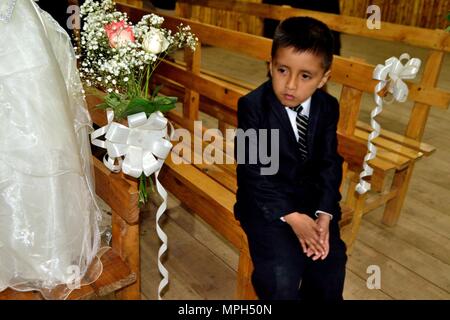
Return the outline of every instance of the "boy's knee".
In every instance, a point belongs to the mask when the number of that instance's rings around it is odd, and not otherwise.
[[[252,282],[258,297],[262,300],[295,300],[299,299],[299,293],[300,275],[296,272],[285,266],[276,266],[268,270],[255,269],[252,275]]]

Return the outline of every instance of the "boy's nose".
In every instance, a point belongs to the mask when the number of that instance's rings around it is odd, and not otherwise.
[[[289,90],[295,90],[296,88],[296,80],[294,76],[290,76],[292,77],[289,77],[287,82],[286,84],[286,88]]]

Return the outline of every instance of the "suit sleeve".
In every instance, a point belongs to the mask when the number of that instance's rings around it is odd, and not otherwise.
[[[259,156],[259,145],[253,139],[247,139],[243,146],[237,147],[236,145],[239,140],[235,140],[235,150],[245,151],[245,164],[238,160],[237,172],[238,188],[245,190],[244,195],[247,199],[243,201],[250,201],[251,205],[256,205],[256,210],[262,213],[265,219],[269,221],[273,221],[279,219],[283,216],[295,211],[294,203],[289,199],[288,195],[284,192],[285,188],[280,183],[276,182],[273,176],[261,174],[261,170],[264,166],[261,164]],[[261,111],[260,106],[254,105],[245,96],[238,101],[238,127],[237,136],[239,132],[244,133],[255,130],[256,134],[261,127]],[[256,153],[258,161],[252,164],[249,160],[250,153]]]
[[[341,212],[340,211],[339,202],[341,199],[341,195],[339,190],[342,178],[342,168],[343,158],[338,154],[337,127],[339,119],[339,105],[336,99],[333,98],[331,107],[328,113],[328,116],[323,118],[326,122],[323,136],[320,161],[320,190],[322,191],[319,203],[318,210],[332,214],[335,219],[339,221]]]

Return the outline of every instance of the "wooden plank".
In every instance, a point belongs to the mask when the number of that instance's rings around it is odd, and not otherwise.
[[[242,241],[243,232],[239,226],[238,222],[233,218],[233,207],[235,200],[234,194],[216,182],[204,178],[204,174],[199,171],[191,165],[185,164],[174,165],[169,156],[161,173],[160,178],[169,191],[173,192],[181,201],[198,214],[236,247],[240,248]],[[208,202],[208,206],[203,205]]]
[[[340,106],[340,111],[338,127],[338,131],[346,135],[353,135],[359,115],[360,108],[362,96],[362,91],[352,88],[348,87],[344,85],[341,92],[339,104]]]
[[[101,161],[94,157],[93,156],[94,171],[96,183],[96,193],[114,210],[124,219],[130,224],[137,224],[139,220],[138,195],[137,186],[137,182],[130,181],[130,179],[124,177],[123,173],[118,173],[116,174],[109,171]]]
[[[232,110],[237,110],[237,100],[243,95],[247,93],[247,91],[231,85],[226,84],[219,80],[213,80],[207,79],[202,75],[196,75],[175,64],[167,62],[162,62],[158,68],[157,73],[169,78],[173,81],[180,83],[183,86],[197,92],[201,92],[201,94],[215,101],[217,101]]]
[[[422,299],[443,300],[448,300],[450,297],[449,293],[440,288],[421,276],[415,273],[414,268],[410,269],[384,255],[384,252],[379,252],[371,245],[359,240],[355,245],[352,255],[348,261],[347,268],[361,278],[366,279],[371,275],[367,273],[367,268],[372,265],[378,266],[381,271],[381,291],[386,294],[400,300],[407,299],[419,300]],[[363,222],[363,228],[367,225]]]
[[[32,292],[22,292],[16,291],[10,288],[7,288],[7,289],[1,292],[0,295],[0,300],[41,300],[43,299],[39,292],[34,291]],[[91,288],[92,292],[94,291]]]
[[[395,142],[403,145],[409,148],[422,152],[426,156],[430,155],[436,151],[435,147],[429,144],[409,138],[402,135],[385,129],[381,129],[380,136],[384,138]],[[371,133],[372,129],[369,124],[361,121],[357,121],[357,128],[363,130]]]
[[[385,210],[383,217],[383,223],[390,226],[394,226],[397,222],[399,218],[406,196],[413,171],[415,162],[413,160],[409,165],[407,169],[400,171],[396,172],[394,176],[392,184],[392,188],[398,189],[397,197],[393,198],[386,203]]]
[[[219,103],[202,95],[200,97],[200,111],[204,112],[225,123],[230,124],[235,127],[237,126],[237,116],[235,111],[225,108]],[[170,96],[175,96],[182,100],[184,95],[184,87],[166,77],[159,74],[155,74],[156,81],[161,84],[164,84],[160,91],[163,94]]]
[[[405,135],[416,140],[422,140],[430,108],[430,106],[426,103],[416,103],[414,106],[410,116],[408,125],[406,129]],[[423,73],[423,77],[421,81],[421,85],[425,87],[435,87],[437,83],[439,76],[444,57],[444,52],[437,51],[433,51],[429,53]]]
[[[281,6],[265,4],[261,4],[238,1],[202,0],[180,0],[180,2],[200,5],[253,15],[263,18],[269,18],[277,20],[283,20],[289,17],[296,16],[309,16],[315,18],[324,22],[332,29],[343,33],[383,40],[399,42],[420,47],[445,51],[450,53],[450,36],[443,30],[432,30],[421,28],[395,24],[387,22],[382,23],[383,27],[380,29],[371,29],[367,28],[367,20],[365,19],[347,16]],[[393,9],[392,13],[396,12]]]
[[[403,157],[409,158],[414,160],[419,159],[423,156],[422,152],[415,150],[403,145],[390,140],[383,138],[381,135],[376,138],[372,140],[373,144],[387,150],[397,153]],[[369,134],[368,132],[357,129],[354,133],[356,137],[363,139],[367,141]]]
[[[360,234],[359,238],[361,242],[377,248],[377,250],[383,254],[391,260],[401,264],[408,269],[413,270],[415,274],[429,281],[439,288],[447,292],[447,294],[450,298],[450,265],[426,253],[398,237],[386,228],[380,228],[365,220],[362,222],[365,232]]]
[[[387,202],[393,199],[397,196],[398,192],[398,188],[396,187],[391,187],[390,190],[384,191],[383,191],[375,196],[368,196],[367,200],[366,201],[364,209],[364,213],[367,213],[383,205]]]
[[[163,300],[174,300],[235,299],[236,271],[223,263],[222,257],[217,255],[217,249],[220,253],[220,248],[214,248],[213,245],[221,247],[228,247],[228,244],[222,243],[223,239],[218,238],[217,233],[204,235],[208,239],[216,239],[212,242],[203,242],[192,236],[194,233],[198,234],[198,224],[194,222],[194,216],[179,205],[169,208],[162,220],[162,226],[169,239],[169,250],[163,258],[163,263],[169,272],[170,280],[168,289],[163,291]],[[156,234],[154,214],[156,207],[152,205],[152,209],[143,221],[142,228],[141,245],[143,258],[142,263],[143,277],[146,283],[146,293],[150,299],[156,299],[157,290],[161,277],[157,268],[157,253],[160,246],[160,240]],[[180,221],[178,217],[187,218]]]
[[[181,207],[181,203],[177,205],[167,211],[167,216],[188,234],[200,243],[205,245],[228,267],[235,272],[238,270],[239,254],[239,250],[235,247],[212,227],[196,214],[185,210]]]
[[[346,269],[346,279],[344,285],[344,290],[343,295],[345,300],[389,300],[394,299],[385,293],[381,290],[371,290],[367,288],[367,279],[360,277],[350,270]]]
[[[136,280],[130,285],[115,294],[120,300],[139,300],[141,296],[140,279],[140,265],[139,224],[130,225],[113,210],[112,211],[112,243],[113,249],[127,265],[136,276]]]
[[[184,117],[190,119],[194,120],[198,119],[199,105],[199,92],[193,90],[185,89],[184,101],[183,106],[183,113]],[[196,48],[195,52],[192,52],[190,48],[185,48],[185,53],[186,69],[195,74],[200,74],[201,58],[201,44],[199,43]]]
[[[92,284],[83,286],[79,289],[73,290],[67,298],[69,300],[78,300],[97,299],[108,294],[121,289],[131,284],[136,281],[136,276],[127,266],[113,250],[109,250],[100,258],[103,265],[103,271],[99,278]],[[43,298],[40,293],[36,291],[21,292],[10,289],[8,289],[0,293],[0,300],[42,300]]]
[[[131,271],[127,264],[120,258],[120,256],[110,249],[102,255],[101,259],[103,266],[103,271],[99,278],[91,285],[95,291],[96,295],[99,297],[105,296],[116,291],[126,287],[136,282],[137,280],[137,275]]]
[[[408,214],[402,214],[401,221],[395,228],[388,227],[381,223],[382,210],[377,210],[372,213],[365,216],[365,220],[380,229],[391,234],[402,241],[407,243],[411,246],[416,248],[422,252],[429,254],[432,257],[441,261],[447,265],[450,265],[450,238],[442,235],[433,229],[428,228]],[[427,258],[427,264],[432,265]],[[408,205],[408,201],[405,206],[406,208]]]

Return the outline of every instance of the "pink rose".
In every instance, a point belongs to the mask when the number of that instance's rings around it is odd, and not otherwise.
[[[109,40],[109,45],[113,48],[119,47],[124,45],[129,42],[135,42],[135,39],[132,27],[126,24],[123,20],[119,22],[113,22],[105,26],[104,28]]]

